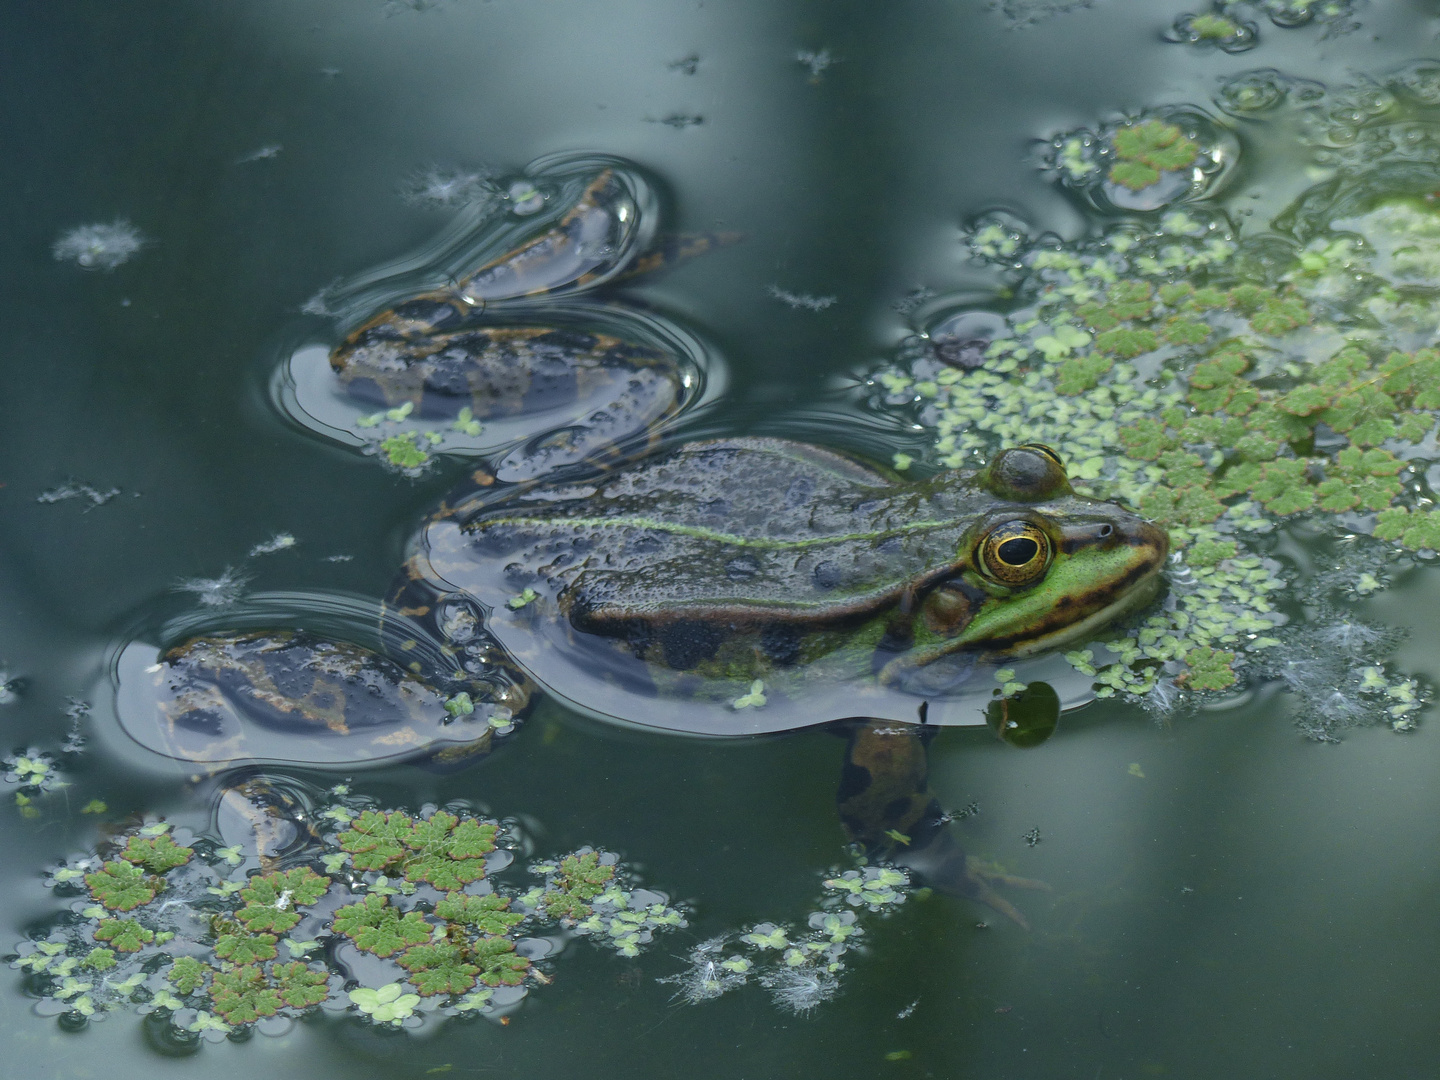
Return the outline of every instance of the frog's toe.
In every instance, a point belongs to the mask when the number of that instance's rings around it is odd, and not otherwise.
[[[991,864],[966,856],[963,876],[957,883],[956,890],[959,894],[986,905],[1006,916],[1028,931],[1029,925],[1024,915],[991,886],[998,885],[1035,890],[1052,891],[1052,887],[1044,881],[1014,876],[1001,872]]]

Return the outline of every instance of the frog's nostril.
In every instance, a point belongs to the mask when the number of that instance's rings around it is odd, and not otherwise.
[[[1109,538],[1113,533],[1113,527],[1109,524],[1104,524],[1099,527],[1098,534],[1100,538]]]

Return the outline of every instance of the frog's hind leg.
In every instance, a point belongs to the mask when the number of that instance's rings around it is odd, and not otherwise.
[[[842,824],[853,841],[863,846],[867,853],[913,869],[935,889],[983,903],[1028,929],[1028,921],[993,885],[1049,890],[1044,882],[1012,876],[966,854],[948,827],[950,819],[928,788],[926,747],[936,731],[935,727],[876,720],[851,721],[848,746],[837,797]]]

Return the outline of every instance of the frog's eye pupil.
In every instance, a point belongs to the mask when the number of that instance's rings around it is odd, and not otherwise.
[[[1026,587],[1034,584],[1045,576],[1053,559],[1053,546],[1046,532],[1034,522],[1022,519],[1006,522],[994,527],[979,545],[977,567],[983,575],[996,583],[1014,587]]]
[[[1023,566],[1033,560],[1039,551],[1039,546],[1034,539],[1026,537],[1020,537],[1007,540],[998,546],[997,553],[1001,561],[1012,566]]]

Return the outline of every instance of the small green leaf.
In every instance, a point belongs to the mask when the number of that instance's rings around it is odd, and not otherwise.
[[[489,986],[514,986],[523,982],[530,968],[530,960],[514,954],[514,943],[506,937],[483,937],[472,946],[471,958],[480,968],[479,980]]]
[[[136,921],[106,918],[101,920],[93,935],[96,940],[110,943],[113,948],[120,952],[136,952],[154,939],[154,932],[145,928]]]
[[[1233,652],[1214,649],[1206,646],[1197,646],[1185,654],[1185,661],[1189,670],[1177,678],[1193,689],[1202,690],[1221,690],[1233,685],[1237,680],[1231,665],[1236,656]]]
[[[460,995],[474,988],[481,968],[466,961],[466,950],[447,941],[411,947],[398,958],[398,963],[412,975],[411,981],[421,996],[431,996],[439,994]]]
[[[369,895],[360,903],[341,907],[335,914],[333,925],[334,930],[354,940],[358,948],[382,957],[388,957],[408,946],[417,945],[430,940],[432,932],[431,927],[418,912],[412,911],[402,915],[382,896]]]
[[[214,972],[209,993],[215,1012],[231,1024],[250,1023],[261,1017],[276,1015],[284,1003],[278,991],[271,986],[259,967],[254,965],[242,965],[231,970]]]
[[[166,979],[183,995],[191,994],[201,987],[212,972],[210,966],[192,957],[180,957],[175,960],[165,975]]]
[[[450,892],[437,904],[435,912],[437,917],[448,922],[470,926],[487,935],[503,935],[524,919],[524,915],[509,910],[510,899],[494,893],[483,896],[474,896],[459,892]]]
[[[129,862],[120,859],[105,863],[100,871],[86,874],[85,881],[92,894],[103,905],[114,910],[128,911],[152,901],[158,890],[158,882],[146,876],[140,868]]]
[[[194,851],[190,848],[177,845],[169,835],[163,835],[155,838],[131,837],[120,857],[126,861],[156,874],[161,874],[187,863]]]
[[[1159,338],[1153,330],[1120,327],[1097,335],[1094,345],[1096,351],[1113,355],[1125,359],[1132,358],[1153,350],[1159,347]]]
[[[276,944],[277,938],[272,934],[254,934],[241,931],[237,928],[234,932],[220,934],[217,938],[215,949],[216,956],[236,964],[249,964],[259,961],[274,959],[277,955]]]
[[[328,996],[329,972],[322,970],[316,970],[299,961],[273,965],[271,974],[277,993],[285,1004],[296,1009],[305,1009],[322,1003]]]

